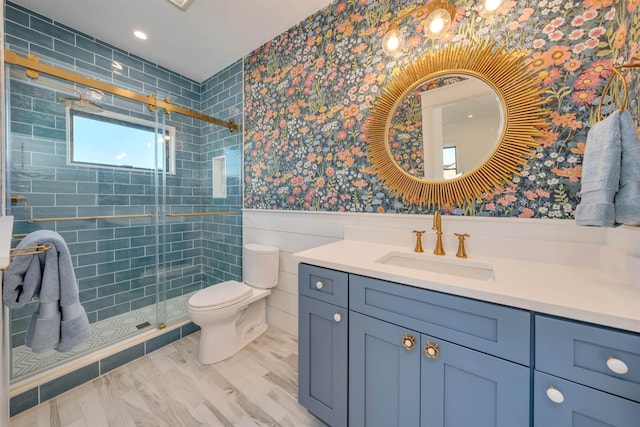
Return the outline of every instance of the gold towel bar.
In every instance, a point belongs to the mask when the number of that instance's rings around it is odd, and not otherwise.
[[[216,215],[229,215],[236,214],[236,212],[230,211],[228,212],[209,212],[189,213],[169,214],[167,214],[168,217],[172,217],[191,216],[195,216]]]
[[[36,255],[47,251],[52,248],[49,246],[37,245],[39,246],[28,246],[17,248],[10,248],[11,253],[10,258],[26,256],[32,255]],[[9,267],[0,268],[0,271],[7,271]]]
[[[11,248],[10,251],[15,253],[10,256],[16,257],[32,255],[42,253],[47,251],[52,248],[49,246],[38,245],[36,246],[30,246]]]
[[[29,219],[28,222],[30,223],[52,221],[64,221],[87,220],[113,219],[126,218],[147,218],[156,216],[151,214],[135,214],[133,215],[123,215],[101,216],[72,217],[43,218]],[[237,213],[232,211],[228,211],[226,212],[209,212],[187,213],[166,214],[167,217],[198,216],[217,215],[232,215]]]
[[[72,217],[45,218],[29,219],[28,222],[31,223],[37,222],[56,221],[63,221],[86,220],[113,219],[124,218],[134,218],[153,217],[153,214],[137,214],[135,215],[123,215],[101,216]]]

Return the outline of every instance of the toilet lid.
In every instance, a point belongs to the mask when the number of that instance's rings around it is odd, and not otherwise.
[[[189,298],[188,303],[191,307],[198,308],[213,307],[227,305],[243,300],[251,296],[252,292],[252,288],[240,282],[234,281],[226,281],[206,288],[197,292]]]

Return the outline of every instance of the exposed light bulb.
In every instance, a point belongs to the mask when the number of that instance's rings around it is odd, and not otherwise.
[[[502,0],[486,0],[485,3],[485,9],[488,11],[494,11],[498,9],[502,2]]]
[[[429,25],[429,29],[432,33],[436,34],[440,32],[444,27],[444,20],[440,17],[438,17],[431,21]]]
[[[438,36],[448,30],[449,26],[451,22],[451,16],[447,10],[440,8],[431,12],[427,18],[425,29],[425,34],[430,37]]]
[[[387,33],[385,35],[382,41],[382,48],[384,52],[388,55],[392,56],[396,56],[401,53],[404,46],[404,37],[400,29],[396,26],[391,26]]]
[[[400,44],[400,40],[395,36],[391,36],[387,41],[387,47],[388,49],[393,51],[397,50]]]

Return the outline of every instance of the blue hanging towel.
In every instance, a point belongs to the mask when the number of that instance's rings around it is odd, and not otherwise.
[[[79,301],[79,292],[70,253],[65,241],[58,233],[48,230],[38,230],[27,235],[17,247],[36,246],[49,246],[49,250],[37,254],[15,257],[4,276],[3,301],[9,308],[21,308],[36,296],[40,302],[29,323],[25,340],[25,344],[35,352],[44,352],[54,349],[60,352],[67,352],[88,340],[90,336],[90,325],[85,311]]]
[[[611,227],[615,225],[616,218],[615,213],[614,199],[619,187],[620,177],[622,143],[621,138],[620,112],[616,111],[593,126],[588,133],[583,162],[581,189],[581,200],[576,210],[575,217],[577,225],[600,226]]]
[[[629,111],[625,111],[620,115],[621,135],[621,147],[622,151],[621,156],[620,187],[615,197],[615,204],[616,222],[621,224],[628,223],[635,223],[640,222],[640,143],[637,130]]]

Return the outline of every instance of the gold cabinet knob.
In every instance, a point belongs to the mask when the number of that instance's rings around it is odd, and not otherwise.
[[[324,287],[324,283],[321,281],[317,281],[315,284],[316,289],[320,289],[319,290],[323,288]]]
[[[414,231],[412,232],[416,234],[416,245],[414,251],[420,253],[424,252],[422,245],[422,236],[425,232],[425,230],[412,230]]]
[[[436,359],[438,358],[439,354],[438,344],[430,342],[431,341],[427,340],[427,343],[424,348],[425,355],[429,358]]]
[[[342,315],[339,313],[335,313],[333,316],[334,321],[337,323],[341,322],[342,318]]]
[[[467,256],[465,248],[465,238],[470,236],[469,234],[465,233],[464,234],[454,233],[455,236],[458,237],[459,244],[458,245],[458,250],[456,254],[456,257],[465,258],[467,258]]]
[[[407,350],[411,350],[416,347],[415,346],[415,336],[412,336],[407,333],[405,333],[402,342],[403,348],[404,346]]]

